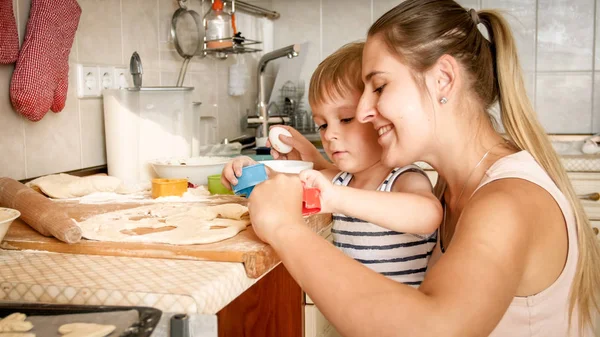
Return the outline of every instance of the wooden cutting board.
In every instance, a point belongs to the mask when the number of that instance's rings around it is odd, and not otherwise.
[[[200,245],[175,245],[152,243],[101,242],[82,239],[79,243],[68,244],[51,237],[43,236],[26,224],[20,218],[13,222],[0,247],[4,249],[25,250],[35,250],[61,253],[150,258],[180,259],[210,261],[231,262],[243,262],[248,277],[256,278],[262,275],[276,265],[280,260],[274,250],[258,238],[251,226],[234,237],[220,242]],[[100,205],[71,203],[62,202],[70,216],[78,222],[97,214],[147,205],[143,203],[111,204],[104,204]],[[306,225],[318,233],[322,231],[331,224],[331,214],[317,214],[305,218]],[[211,200],[207,205],[212,205],[232,202],[242,203],[246,201],[236,197],[220,197]]]

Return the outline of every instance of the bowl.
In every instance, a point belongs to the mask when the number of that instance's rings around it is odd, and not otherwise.
[[[208,177],[208,189],[211,194],[226,194],[230,195],[234,192],[224,186],[221,182],[221,174],[215,174],[217,175],[212,175]]]
[[[193,158],[181,159],[158,160],[151,163],[155,171],[159,178],[174,179],[188,178],[188,181],[196,185],[207,185],[209,176],[221,173],[226,163],[232,159],[228,157],[191,157]]]
[[[301,161],[291,160],[271,160],[267,161],[259,161],[266,166],[277,172],[284,173],[297,174],[304,170],[312,169],[314,165],[312,162]]]
[[[13,209],[7,208],[1,208],[0,206],[0,241],[3,239],[9,228],[12,222],[20,216],[22,214],[18,211]]]

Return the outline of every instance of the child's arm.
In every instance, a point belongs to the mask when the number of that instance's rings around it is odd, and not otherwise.
[[[315,171],[306,171],[301,174],[301,179],[309,186],[317,187],[321,192],[321,206],[323,212],[340,213],[370,222],[394,231],[418,234],[430,234],[438,228],[442,220],[443,213],[441,204],[431,191],[431,185],[427,177],[419,173],[411,172],[404,173],[397,179],[392,192],[370,191],[341,186],[334,186],[322,175]]]

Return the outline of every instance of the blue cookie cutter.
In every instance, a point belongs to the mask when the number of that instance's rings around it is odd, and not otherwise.
[[[255,185],[259,184],[267,179],[267,175],[266,170],[264,164],[255,164],[255,165],[243,167],[242,171],[242,175],[238,179],[238,183],[232,186],[233,192],[237,195],[243,195],[249,197]]]

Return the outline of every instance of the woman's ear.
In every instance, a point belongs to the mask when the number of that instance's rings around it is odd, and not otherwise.
[[[455,58],[446,54],[440,57],[430,71],[430,74],[434,82],[433,85],[434,86],[437,100],[439,101],[445,97],[448,101],[452,99],[456,90],[459,74],[459,65]]]

